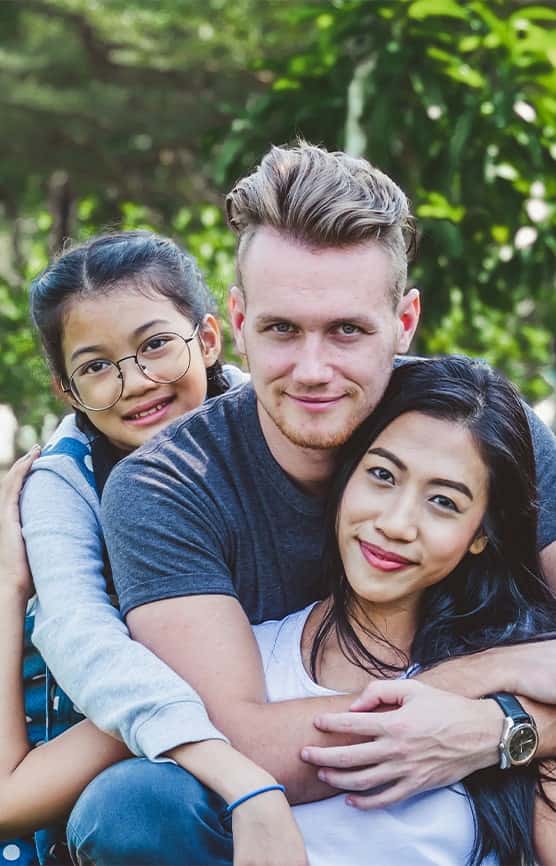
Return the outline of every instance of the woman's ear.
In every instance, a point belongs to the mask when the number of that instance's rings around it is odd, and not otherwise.
[[[204,363],[207,368],[212,366],[218,360],[221,349],[221,337],[220,328],[217,319],[211,314],[207,314],[200,325],[199,332],[199,336]]]
[[[482,553],[485,549],[488,543],[488,539],[486,535],[480,530],[479,530],[472,542],[469,548],[469,553],[476,555]]]

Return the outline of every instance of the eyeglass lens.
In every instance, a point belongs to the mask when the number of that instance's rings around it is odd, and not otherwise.
[[[163,384],[175,382],[187,373],[191,360],[189,341],[177,334],[163,333],[148,338],[138,349],[136,355],[136,362],[144,376],[152,381]],[[73,374],[70,381],[70,389],[76,399],[87,409],[96,410],[108,409],[116,403],[122,395],[124,386],[124,375],[116,363],[106,359],[95,359],[81,365]]]

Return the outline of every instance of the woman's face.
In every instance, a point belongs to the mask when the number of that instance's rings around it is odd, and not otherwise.
[[[110,408],[100,411],[89,411],[79,406],[69,393],[66,398],[76,408],[81,408],[94,424],[113,444],[124,450],[133,450],[176,418],[200,405],[206,397],[207,379],[205,370],[217,360],[220,349],[219,328],[213,316],[207,316],[199,328],[198,336],[188,343],[191,359],[188,371],[175,382],[162,384],[154,382],[143,375],[132,357],[143,344],[145,357],[155,357],[164,341],[148,339],[167,332],[188,338],[193,334],[196,323],[180,312],[169,299],[156,294],[146,295],[132,288],[121,287],[104,295],[74,301],[65,314],[63,332],[63,351],[68,378],[80,366],[80,379],[87,388],[105,374],[107,364],[93,363],[99,359],[114,361],[126,358],[121,365],[124,386],[121,398]]]
[[[488,499],[488,473],[471,435],[462,425],[412,411],[400,416],[382,431],[361,461],[346,486],[340,507],[337,530],[339,547],[347,579],[363,607],[391,609],[415,607],[422,592],[448,575],[468,551],[479,554],[487,543],[480,530]]]

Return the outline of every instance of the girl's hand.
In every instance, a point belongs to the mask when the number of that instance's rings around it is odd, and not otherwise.
[[[40,455],[40,446],[34,446],[30,451],[14,463],[0,485],[0,586],[6,586],[18,590],[28,598],[33,594],[33,585],[22,536],[19,509],[19,497],[26,477],[33,462]]]
[[[233,838],[234,850],[233,866],[300,866],[309,866],[302,837],[285,796],[280,791],[272,791],[253,798],[238,806],[232,813]]]

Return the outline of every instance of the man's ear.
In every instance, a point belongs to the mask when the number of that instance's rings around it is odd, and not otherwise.
[[[203,319],[200,325],[199,332],[199,337],[204,363],[207,368],[212,366],[218,359],[221,349],[221,338],[220,327],[216,318],[211,314],[207,314]]]
[[[484,551],[488,543],[488,539],[486,535],[479,530],[472,542],[469,548],[469,552],[472,554],[477,555]]]
[[[242,289],[237,286],[233,286],[230,290],[228,304],[230,319],[234,337],[235,344],[239,355],[245,357],[246,353],[243,329],[244,329],[245,313],[245,297]]]
[[[419,321],[421,307],[420,304],[420,295],[418,289],[412,288],[402,297],[398,306],[397,314],[398,322],[398,340],[396,350],[398,354],[403,354],[408,351]]]

